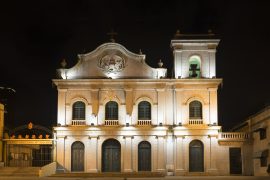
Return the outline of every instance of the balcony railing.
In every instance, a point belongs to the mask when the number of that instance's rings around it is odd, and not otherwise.
[[[119,121],[117,120],[105,120],[105,125],[108,126],[118,126],[119,125]]]
[[[151,125],[151,120],[138,120],[138,125],[141,126],[147,126]]]
[[[192,125],[199,125],[203,124],[203,119],[189,119],[189,124]]]
[[[86,121],[84,120],[72,120],[72,126],[81,126],[86,125]]]
[[[219,132],[218,139],[223,140],[245,140],[249,138],[249,134],[244,132],[221,132],[220,134]]]

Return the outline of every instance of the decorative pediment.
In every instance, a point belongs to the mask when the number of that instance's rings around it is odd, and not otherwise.
[[[163,68],[153,68],[145,63],[145,55],[141,54],[136,54],[129,51],[121,45],[117,43],[105,43],[100,46],[92,52],[86,54],[82,54],[78,55],[79,60],[77,64],[70,69],[66,69],[62,68],[57,70],[60,78],[67,79],[79,79],[110,78],[114,79],[137,78],[156,79],[161,77],[165,77],[167,69]]]

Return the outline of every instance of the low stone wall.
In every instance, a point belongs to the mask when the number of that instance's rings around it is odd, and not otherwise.
[[[39,177],[42,177],[49,176],[56,173],[56,162],[53,162],[40,168],[39,173]]]

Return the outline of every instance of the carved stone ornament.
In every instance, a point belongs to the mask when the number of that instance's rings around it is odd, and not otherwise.
[[[33,127],[33,123],[30,122],[28,125],[28,129],[32,129]]]
[[[100,59],[99,62],[98,66],[102,69],[107,73],[114,73],[122,71],[125,67],[126,65],[125,60],[121,57],[117,55],[106,55]]]

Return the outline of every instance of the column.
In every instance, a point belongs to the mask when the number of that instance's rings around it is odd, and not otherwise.
[[[66,125],[66,97],[67,89],[58,89],[58,118],[57,123],[62,125]]]
[[[87,172],[91,172],[94,173],[98,172],[98,146],[97,148],[98,142],[98,136],[91,136],[89,137],[88,146],[88,151],[85,152],[88,152],[87,157]]]
[[[185,137],[183,136],[177,136],[176,139],[176,149],[175,147],[176,151],[176,170],[175,170],[177,175],[184,175],[185,171],[186,172],[184,164],[185,160],[184,159],[185,152],[184,151],[184,144],[183,142]]]
[[[210,112],[209,116],[210,120],[209,118],[209,123],[211,124],[215,123],[218,124],[217,119],[217,88],[208,88],[209,94],[209,114]]]
[[[157,89],[158,101],[158,112],[157,110],[158,116],[158,124],[162,123],[163,124],[164,124],[165,112],[164,114],[165,99],[165,90],[163,89]]]
[[[65,140],[66,136],[58,136],[57,139],[57,148],[56,146],[57,150],[56,148],[57,153],[56,157],[58,165],[57,169],[60,170],[65,171],[66,167],[65,169]]]
[[[157,138],[158,142],[157,149],[157,156],[158,154],[157,161],[157,171],[159,171],[164,172],[165,170],[165,162],[166,164],[164,156],[165,154],[164,139],[166,138],[163,136],[158,136]]]
[[[125,136],[124,139],[125,137],[125,142],[124,157],[123,161],[124,165],[124,172],[133,172],[132,161],[133,154],[132,153],[132,141],[133,137],[131,136]]]

